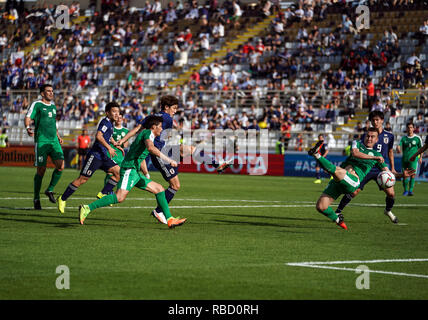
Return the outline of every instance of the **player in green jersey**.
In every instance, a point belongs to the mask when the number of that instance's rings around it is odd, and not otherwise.
[[[418,149],[416,153],[411,156],[409,160],[411,161],[415,161],[417,156],[422,155],[428,148],[428,134],[425,139],[424,145],[420,148]]]
[[[45,194],[52,203],[56,203],[53,191],[61,176],[64,168],[64,155],[61,145],[63,141],[59,134],[56,124],[56,107],[53,102],[54,94],[52,85],[46,84],[40,87],[41,100],[34,101],[30,106],[27,112],[24,122],[28,135],[34,137],[35,147],[35,164],[37,171],[34,177],[34,195],[33,199],[34,209],[41,210],[40,196],[40,192],[44,175],[46,171],[47,158],[50,156],[55,166],[49,185],[45,192]],[[30,128],[33,120],[35,129]]]
[[[401,138],[399,146],[397,146],[397,152],[400,153],[402,152],[402,168],[405,169],[409,168],[414,169],[417,173],[418,164],[418,160],[410,161],[410,157],[415,153],[416,153],[418,149],[422,147],[422,141],[420,137],[414,133],[414,127],[413,123],[408,123],[406,126],[407,136],[404,136]],[[404,191],[403,196],[413,196],[413,190],[415,182],[415,175],[413,175],[409,178],[403,179],[403,183]],[[422,158],[419,158],[419,162],[422,163]]]
[[[131,190],[134,186],[141,189],[155,194],[157,202],[164,214],[169,228],[171,228],[182,225],[187,219],[178,219],[173,217],[170,212],[164,189],[161,185],[147,178],[140,173],[141,163],[150,153],[160,158],[175,168],[178,163],[167,156],[163,154],[155,147],[153,142],[156,137],[160,136],[162,129],[162,117],[154,116],[149,116],[145,122],[145,130],[141,131],[133,143],[121,164],[120,175],[117,191],[113,194],[105,196],[100,199],[95,201],[88,205],[83,205],[79,206],[79,220],[82,225],[89,213],[98,208],[113,204],[119,203],[124,201]]]
[[[112,138],[113,136],[114,141],[118,141],[124,137],[126,136],[126,135],[129,131],[128,129],[122,126],[123,120],[123,114],[119,114],[118,118],[114,123],[113,133]],[[110,146],[117,151],[115,156],[111,159],[120,166],[124,158],[124,156],[122,152],[116,147],[111,143],[110,142]],[[105,186],[108,182],[108,181],[113,175],[109,173],[107,173],[104,180]],[[126,141],[121,147],[124,149],[128,147],[129,145],[129,141]],[[106,196],[101,192],[99,192],[97,196],[98,199],[103,198],[101,197]]]
[[[378,137],[378,131],[374,128],[370,128],[365,136],[364,143],[354,140],[351,155],[338,167],[325,158],[321,156],[319,152],[324,142],[320,141],[307,153],[319,161],[321,167],[334,177],[330,182],[319,198],[316,205],[316,209],[321,213],[329,218],[342,228],[348,230],[342,214],[336,214],[331,207],[332,203],[342,194],[353,194],[358,188],[360,183],[375,165],[382,171],[389,171],[384,159],[380,153],[372,148],[377,143]],[[396,177],[409,176],[415,171],[405,169],[402,173],[395,173]]]

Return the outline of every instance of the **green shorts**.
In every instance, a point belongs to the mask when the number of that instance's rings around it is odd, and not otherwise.
[[[402,170],[412,168],[410,169],[414,169],[416,172],[418,168],[418,160],[412,161],[407,161],[403,160],[402,163]]]
[[[121,151],[116,151],[116,157],[115,155],[112,159],[117,165],[118,163],[119,167],[124,159],[124,157]]]
[[[47,163],[47,159],[49,155],[53,161],[61,159],[62,160],[64,160],[64,156],[62,148],[58,140],[57,141],[51,142],[37,142],[35,145],[35,164],[33,164],[37,167],[45,167]]]
[[[140,189],[145,190],[147,186],[152,180],[147,178],[134,168],[121,168],[120,171],[120,180],[118,183],[118,189],[123,189],[128,191],[132,191],[131,190],[134,186]]]
[[[360,183],[359,178],[349,173],[347,173],[344,179],[339,182],[335,181],[336,180],[331,180],[326,188],[323,192],[325,194],[331,197],[335,200],[342,194],[347,194],[352,193],[358,189],[360,185]]]

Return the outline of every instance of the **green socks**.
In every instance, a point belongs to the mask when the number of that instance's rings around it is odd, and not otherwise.
[[[326,171],[332,175],[334,174],[336,170],[336,166],[328,160],[318,154],[315,154],[314,156],[319,162],[322,168]]]
[[[404,190],[406,192],[408,191],[408,187],[410,178],[406,178],[404,179],[403,177],[402,181]]]
[[[92,211],[96,209],[101,207],[105,207],[111,204],[115,204],[118,203],[117,197],[116,194],[112,194],[102,197],[102,198],[95,201],[88,205],[90,210]]]
[[[34,177],[34,200],[39,199],[40,199],[40,193],[43,177],[44,176],[41,176],[36,173]]]
[[[331,207],[329,207],[324,211],[321,213],[330,219],[334,222],[336,222],[336,221],[338,217],[337,215]]]
[[[165,191],[162,191],[162,192],[155,194],[158,205],[158,207],[160,207],[165,216],[166,220],[168,220],[171,216],[168,203],[165,196]]]
[[[414,178],[410,178],[410,181],[409,192],[413,192],[413,189],[415,184],[415,180]]]
[[[60,179],[62,174],[62,171],[55,169],[52,174],[51,180],[49,186],[48,185],[47,191],[53,191],[54,188]]]

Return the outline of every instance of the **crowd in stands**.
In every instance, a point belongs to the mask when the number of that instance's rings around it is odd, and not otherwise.
[[[187,84],[173,89],[180,98],[183,109],[176,117],[177,124],[185,128],[247,128],[279,130],[288,136],[293,124],[302,124],[308,131],[312,124],[331,124],[340,116],[354,117],[360,89],[367,90],[367,106],[369,110],[382,108],[394,114],[401,107],[379,95],[380,90],[401,89],[425,85],[428,73],[415,54],[406,60],[403,69],[388,71],[375,86],[373,79],[376,71],[385,69],[390,62],[403,62],[399,41],[400,35],[395,28],[385,30],[384,36],[379,42],[367,45],[368,41],[354,24],[355,14],[352,3],[345,4],[326,0],[300,1],[298,6],[281,11],[271,0],[260,1],[257,13],[264,17],[276,12],[270,28],[264,35],[250,39],[236,50],[229,50],[225,57],[203,66],[191,75]],[[10,1],[4,10],[0,23],[7,32],[0,36],[0,51],[9,53],[0,68],[3,97],[11,112],[25,112],[29,102],[24,94],[8,102],[8,90],[35,89],[47,82],[52,83],[56,91],[65,90],[57,104],[59,108],[58,117],[63,120],[81,120],[88,122],[97,118],[110,96],[101,93],[104,81],[103,72],[109,61],[126,68],[126,84],[116,84],[111,95],[120,102],[125,112],[126,121],[138,120],[153,110],[140,99],[145,87],[143,79],[134,76],[141,72],[155,72],[162,66],[183,66],[182,57],[192,52],[211,50],[212,45],[227,36],[228,30],[241,28],[242,18],[250,9],[238,1],[225,1],[209,0],[206,6],[199,6],[196,1],[169,3],[163,8],[160,1],[146,1],[146,5],[139,9],[130,7],[127,1],[105,1],[101,2],[101,12],[96,12],[86,21],[55,33],[53,28],[56,17],[61,13],[56,6],[46,5],[29,9]],[[209,107],[204,104],[197,90],[207,90],[222,93],[223,101]],[[326,19],[331,12],[341,13],[343,18],[327,31],[318,29],[317,23]],[[404,8],[413,6],[411,1],[369,1],[373,8],[397,7]],[[231,113],[229,103],[236,96],[249,107],[245,112]],[[323,70],[323,57],[339,57],[339,68]],[[178,22],[183,20],[192,21],[201,31],[193,35],[190,28],[179,31]],[[314,105],[326,89],[335,90],[334,95],[315,109]],[[424,42],[428,33],[428,20],[414,36]],[[286,31],[290,26],[303,22],[296,37],[292,38]],[[78,2],[73,2],[70,12],[73,18],[79,16],[81,10]],[[26,53],[23,48],[46,36],[41,45]],[[171,26],[175,27],[172,40],[168,31]],[[284,89],[291,89],[295,94],[286,94]],[[290,48],[285,45],[291,42],[297,44]],[[302,83],[297,83],[296,76],[302,77]],[[237,66],[245,66],[243,71],[238,71]],[[160,50],[167,45],[167,54]],[[256,108],[261,100],[263,109]],[[151,48],[142,52],[142,46]],[[262,85],[257,80],[266,80]]]

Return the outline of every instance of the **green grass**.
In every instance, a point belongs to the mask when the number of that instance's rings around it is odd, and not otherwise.
[[[315,202],[328,181],[324,180],[322,185],[313,184],[313,179],[305,178],[223,175],[179,174],[182,187],[171,204],[172,213],[189,219],[184,225],[171,230],[155,221],[149,214],[156,204],[154,196],[140,190],[133,190],[125,202],[112,208],[102,208],[90,214],[83,226],[78,223],[77,205],[92,202],[102,185],[103,173],[98,172],[68,200],[66,213],[61,216],[42,194],[42,211],[32,211],[33,168],[2,168],[0,174],[0,299],[311,299],[428,299],[428,278],[371,273],[369,290],[357,290],[355,284],[359,274],[355,272],[287,266],[288,262],[427,258],[428,210],[427,203],[428,183],[416,183],[414,197],[403,197],[401,182],[396,185],[397,198],[394,212],[400,220],[400,225],[393,225],[383,213],[384,197],[373,182],[352,202],[344,212],[349,231],[342,230],[314,209]],[[413,274],[428,275],[428,262],[366,264],[370,269]],[[55,272],[58,265],[67,265],[70,271],[70,290],[58,290],[55,285],[58,276]],[[66,170],[55,191],[60,194],[78,174],[76,170]],[[45,176],[42,191],[48,185],[52,169]],[[152,173],[153,180],[164,183],[159,173]],[[335,265],[335,267],[357,268],[358,264]]]

